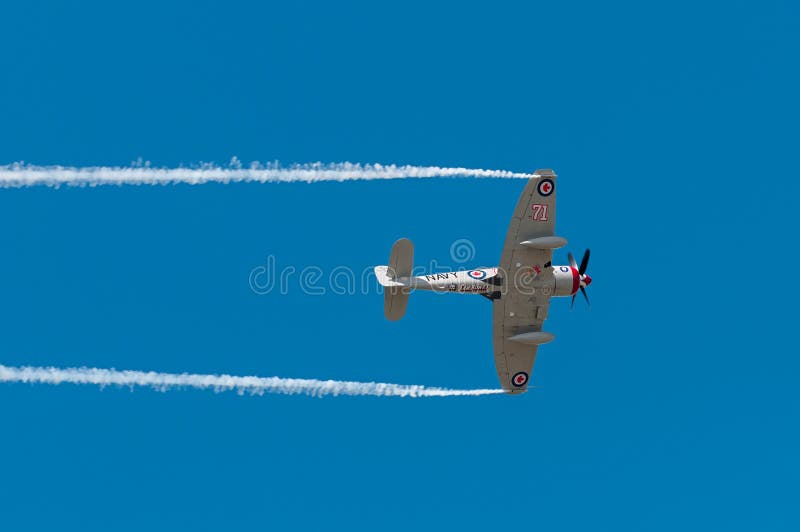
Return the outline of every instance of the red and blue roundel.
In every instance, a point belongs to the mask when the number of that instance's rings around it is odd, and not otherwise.
[[[481,270],[472,270],[467,272],[469,277],[473,279],[480,280],[485,278],[486,276],[486,272]]]
[[[552,194],[555,188],[554,183],[551,179],[543,179],[538,185],[538,191],[539,195],[546,197]]]
[[[514,387],[521,387],[527,384],[529,376],[526,372],[518,372],[512,377],[511,381]]]

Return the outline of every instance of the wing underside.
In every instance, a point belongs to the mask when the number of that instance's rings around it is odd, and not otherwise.
[[[537,350],[537,344],[510,339],[521,334],[540,331],[547,316],[551,294],[546,287],[552,285],[545,277],[552,274],[549,268],[552,257],[552,249],[543,249],[521,244],[536,238],[554,236],[556,196],[556,175],[550,170],[537,170],[534,178],[530,179],[522,193],[510,222],[501,257],[499,272],[503,277],[502,296],[494,301],[493,312],[493,334],[496,370],[502,387],[512,393],[520,393],[527,390]]]

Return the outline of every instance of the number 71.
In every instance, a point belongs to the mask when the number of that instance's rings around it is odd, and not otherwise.
[[[540,221],[545,222],[549,219],[547,217],[548,205],[546,204],[532,204],[531,206],[532,210],[531,219],[535,221]]]

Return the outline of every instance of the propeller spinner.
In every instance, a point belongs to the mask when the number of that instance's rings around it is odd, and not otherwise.
[[[585,273],[588,266],[590,251],[588,248],[585,252],[581,261],[580,266],[578,266],[571,252],[568,252],[568,257],[571,267],[578,270],[580,282],[579,284],[579,288],[587,303],[591,306],[588,296],[585,290],[591,283],[592,279],[589,275]],[[577,292],[572,297],[570,308],[573,307]]]

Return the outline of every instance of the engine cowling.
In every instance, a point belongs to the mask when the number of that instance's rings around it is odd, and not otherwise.
[[[577,269],[570,266],[561,265],[552,267],[554,285],[552,288],[554,296],[569,296],[575,294],[578,290],[580,286],[580,275]]]

